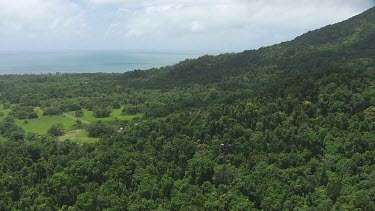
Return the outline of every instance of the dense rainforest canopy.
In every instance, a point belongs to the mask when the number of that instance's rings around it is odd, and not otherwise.
[[[291,41],[255,50],[216,56],[203,56],[197,59],[183,61],[173,66],[145,71],[139,70],[121,74],[72,74],[8,75],[0,76],[0,98],[1,102],[0,121],[0,210],[375,210],[375,8],[346,21],[307,33]],[[57,118],[75,120],[74,131],[86,130],[93,143],[78,142],[71,138],[60,139],[70,132],[64,123],[54,124],[45,132],[28,132],[29,125]],[[112,116],[111,122],[103,121]]]

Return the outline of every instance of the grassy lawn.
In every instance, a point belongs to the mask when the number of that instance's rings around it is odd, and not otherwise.
[[[94,143],[99,139],[93,138],[89,138],[87,131],[83,129],[84,125],[77,126],[75,119],[70,118],[62,115],[56,116],[43,116],[43,110],[37,107],[35,110],[39,117],[35,119],[20,120],[16,119],[16,123],[24,129],[26,133],[46,134],[48,130],[54,124],[60,123],[64,125],[65,132],[67,133],[63,136],[59,137],[59,140],[64,140],[68,139],[74,142],[81,143]],[[119,122],[125,120],[131,120],[134,118],[143,116],[142,114],[126,116],[121,115],[122,111],[122,108],[116,109],[112,112],[110,117],[104,118],[95,118],[92,111],[83,110],[84,116],[80,117],[80,119],[93,123],[94,123],[100,120],[106,124],[115,126],[119,125]],[[3,111],[6,115],[9,111],[7,110],[3,110],[0,104],[0,111]],[[67,112],[67,115],[74,116],[75,112]],[[4,117],[0,117],[0,120],[6,116],[5,114]],[[0,142],[2,141],[0,138]]]
[[[79,118],[81,119],[92,123],[98,122],[100,120],[104,123],[112,125],[118,125],[119,121],[128,120],[130,121],[131,120],[137,117],[142,117],[142,114],[132,115],[128,115],[124,116],[120,114],[122,114],[123,107],[121,107],[121,108],[113,110],[110,116],[111,117],[103,118],[95,118],[93,115],[93,111],[89,111],[85,109],[83,111],[83,116]],[[74,116],[75,112],[68,112],[67,114],[69,115]]]
[[[95,138],[92,138],[88,137],[88,132],[82,129],[83,130],[79,129],[77,130],[73,130],[68,132],[63,136],[59,137],[59,140],[64,141],[67,139],[68,139],[73,142],[80,143],[94,143],[99,139]]]
[[[67,117],[61,116],[43,116],[39,115],[39,117],[35,119],[28,119],[27,122],[29,123],[24,123],[24,120],[16,120],[16,123],[20,126],[28,133],[30,133],[45,134],[52,125],[55,124],[60,123],[64,125],[65,131],[68,131],[73,130],[78,128],[74,125],[76,124],[74,120]]]

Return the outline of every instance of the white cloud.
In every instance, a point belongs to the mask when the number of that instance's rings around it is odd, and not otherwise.
[[[19,36],[23,34],[22,36],[40,36],[44,35],[53,36],[74,36],[81,32],[85,26],[83,11],[79,6],[71,1],[65,0],[0,0],[0,34],[16,35]]]
[[[306,31],[343,20],[357,14],[374,5],[374,0],[233,0],[92,0],[0,0],[0,34],[3,38],[0,42],[0,51],[2,43],[9,46],[16,45],[19,39],[26,45],[32,46],[30,40],[42,43],[48,38],[50,46],[67,46],[71,48],[129,48],[154,48],[205,49],[240,50],[258,47],[290,39]],[[85,34],[85,39],[77,35]],[[65,42],[59,42],[64,36]]]
[[[317,27],[336,22],[350,17],[370,7],[370,2],[367,0],[351,0],[347,1],[335,0],[236,0],[202,0],[198,1],[194,0],[142,0],[138,1],[132,0],[88,0],[95,4],[116,4],[120,7],[119,11],[128,11],[122,15],[118,16],[112,25],[116,25],[116,31],[111,27],[110,31],[118,35],[121,34],[125,36],[153,36],[156,34],[160,34],[168,36],[178,36],[187,35],[193,33],[219,33],[223,31],[243,29],[249,32],[261,28],[265,30],[273,27],[288,30],[310,27]],[[133,8],[136,4],[138,7],[129,11],[129,8]]]

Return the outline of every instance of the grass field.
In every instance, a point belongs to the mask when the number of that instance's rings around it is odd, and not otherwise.
[[[123,108],[121,106],[121,108],[113,110],[113,111],[110,116],[111,117],[103,118],[95,118],[92,111],[89,111],[85,109],[83,111],[83,115],[80,119],[93,123],[100,121],[101,121],[104,123],[112,125],[118,125],[120,121],[129,120],[129,121],[137,117],[142,117],[142,114],[132,115],[127,115],[125,116],[121,115],[122,113]],[[75,112],[67,112],[68,115],[74,116]]]
[[[76,123],[74,120],[67,117],[61,116],[39,116],[38,118],[34,119],[28,119],[26,124],[24,120],[16,120],[16,123],[20,126],[28,133],[30,133],[45,134],[52,125],[55,124],[60,123],[64,125],[65,131],[69,131],[72,130],[77,129]]]
[[[73,130],[78,129],[78,127],[73,119],[68,118],[61,115],[59,116],[43,116],[43,110],[37,107],[36,106],[35,110],[38,115],[38,118],[34,119],[20,120],[16,119],[16,123],[24,129],[26,133],[30,133],[45,134],[52,125],[55,124],[60,123],[64,125],[65,131],[69,131]]]
[[[82,130],[78,129],[79,130],[73,130],[68,132],[63,136],[59,137],[59,140],[64,141],[68,139],[73,142],[80,143],[94,143],[99,139],[95,138],[92,138],[88,137],[88,133],[86,130]]]
[[[66,132],[64,136],[59,137],[59,140],[64,140],[68,139],[74,142],[81,143],[94,143],[99,139],[93,138],[89,138],[88,133],[85,129],[85,125],[77,125],[75,119],[63,115],[55,116],[43,116],[43,110],[36,106],[35,110],[38,115],[38,118],[34,119],[21,120],[17,119],[16,123],[25,130],[26,133],[46,134],[50,127],[54,124],[60,123],[64,125],[65,132]],[[120,124],[120,121],[127,120],[131,120],[137,117],[141,117],[142,114],[126,116],[122,116],[122,108],[116,109],[112,112],[110,117],[104,118],[95,118],[92,111],[83,110],[83,116],[79,118],[90,123],[94,123],[100,120],[104,123],[110,125],[116,126]],[[10,110],[4,110],[2,105],[0,103],[0,110],[5,114],[2,116],[0,116],[0,122],[6,117]],[[75,112],[67,112],[67,115],[74,116]],[[4,141],[0,137],[0,142]]]

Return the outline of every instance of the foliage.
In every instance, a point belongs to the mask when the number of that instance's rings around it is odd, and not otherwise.
[[[11,115],[18,119],[33,119],[38,118],[38,116],[36,112],[35,112],[33,107],[29,106],[14,106],[11,111],[10,114]]]
[[[88,131],[88,136],[94,138],[96,138],[104,136],[112,133],[112,129],[104,124],[102,124],[104,123],[100,121],[94,124],[89,126]]]
[[[56,124],[53,124],[47,132],[49,134],[53,136],[60,136],[64,135],[65,131],[64,133],[64,125],[60,123]]]
[[[0,122],[0,210],[266,210],[375,210],[375,123],[374,118],[375,96],[374,78],[375,72],[375,8],[364,13],[347,21],[308,33],[289,42],[236,54],[225,54],[217,56],[204,56],[195,60],[187,60],[170,67],[118,74],[106,74],[12,75],[0,76],[0,85],[5,117]],[[27,125],[16,119],[6,110],[18,107],[31,107],[40,115],[40,106],[48,115],[29,120]],[[60,122],[69,131],[59,139],[43,134],[51,125]],[[108,118],[94,118],[97,108],[115,108]],[[77,130],[74,115],[81,110],[83,114],[82,121],[88,121]],[[40,130],[26,135],[19,124],[29,132]],[[55,116],[64,112],[72,117]],[[81,142],[96,142],[87,145]]]
[[[45,108],[44,112],[43,113],[44,116],[54,115],[58,115],[62,113],[62,110],[61,112],[60,108],[52,106],[52,107]]]
[[[95,107],[93,111],[93,113],[94,117],[99,118],[105,118],[110,116],[111,112],[110,108],[106,107]]]
[[[74,116],[77,118],[82,117],[84,114],[82,110],[77,110],[76,112],[75,110]]]

